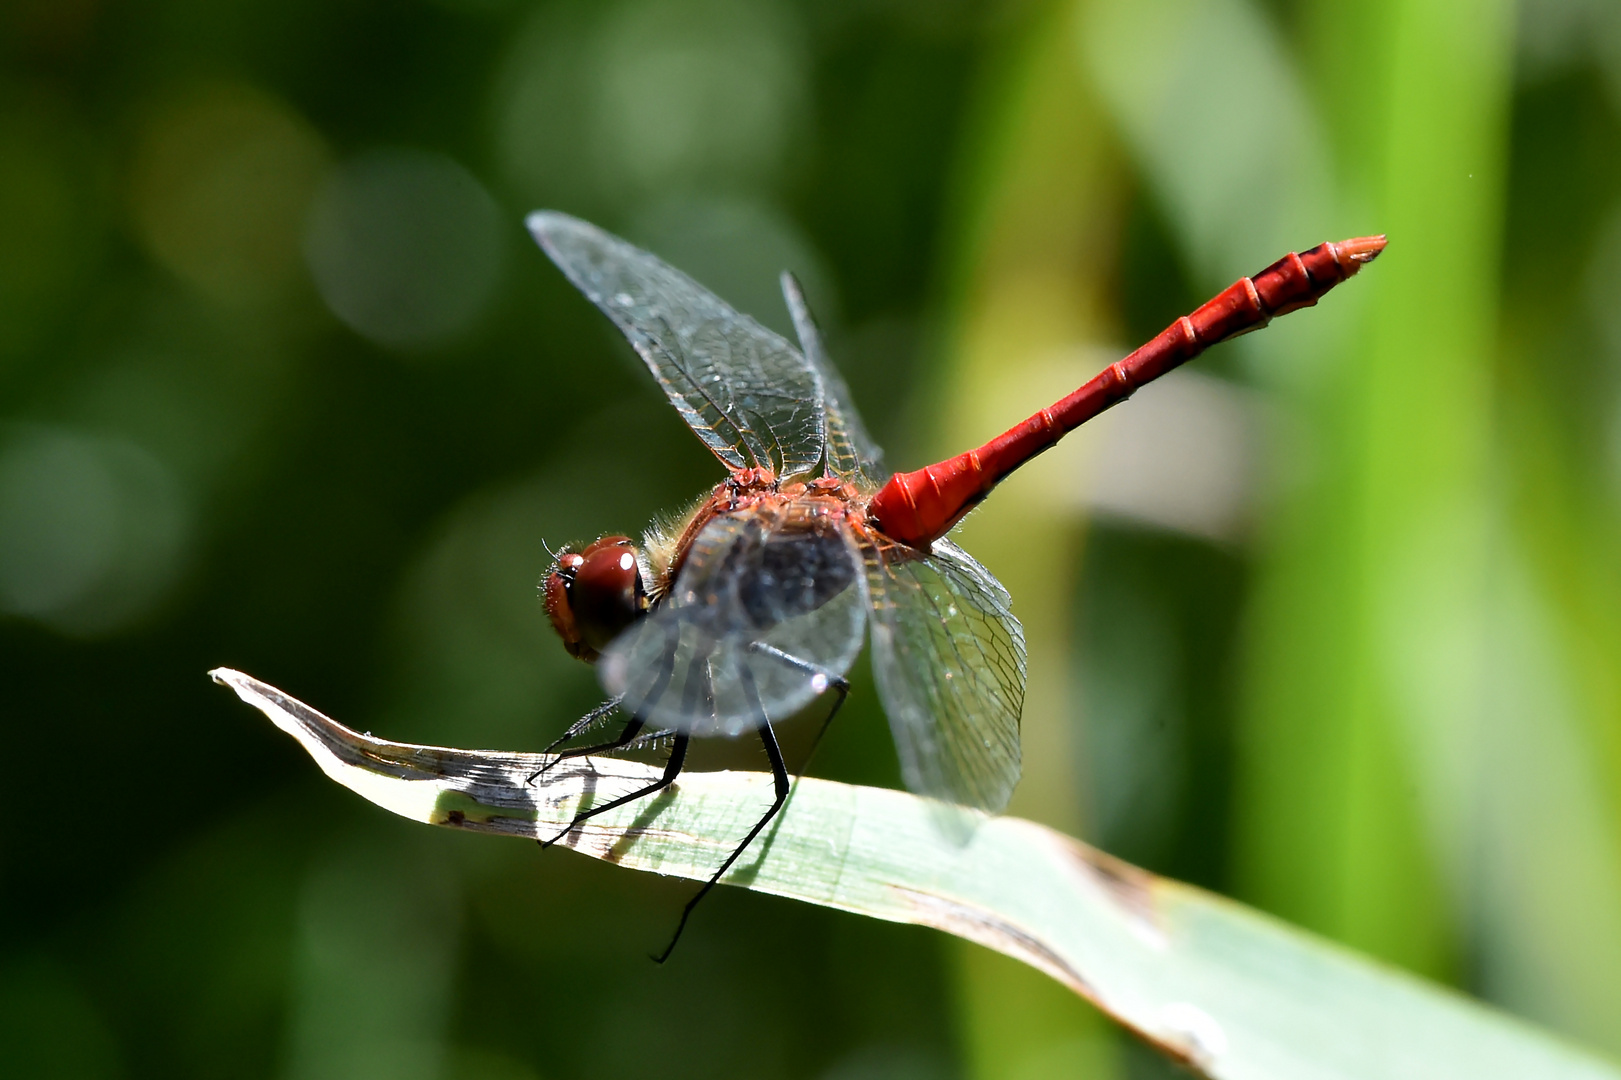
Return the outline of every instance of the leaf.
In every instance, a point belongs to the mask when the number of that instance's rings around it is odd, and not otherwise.
[[[724,880],[730,884],[891,921],[935,927],[1023,961],[1050,975],[1170,1054],[1212,1077],[1272,1080],[1494,1078],[1621,1078],[1618,1068],[1475,1001],[1365,958],[1216,895],[1148,873],[1035,823],[959,810],[906,793],[802,778],[780,817]],[[505,836],[550,839],[583,807],[645,786],[660,770],[639,763],[603,758],[565,762],[531,786],[526,779],[549,758],[540,755],[408,745],[362,736],[248,675],[222,668],[210,673],[299,742],[329,777],[389,811],[416,821]],[[631,868],[705,880],[771,799],[770,777],[762,773],[686,773],[668,793],[592,818],[562,842],[584,854]]]

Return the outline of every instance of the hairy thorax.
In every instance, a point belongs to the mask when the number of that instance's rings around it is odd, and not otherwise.
[[[708,523],[721,516],[748,515],[758,517],[762,526],[775,531],[825,533],[846,527],[861,535],[867,531],[866,506],[871,494],[860,491],[855,484],[832,477],[821,477],[805,482],[780,483],[769,469],[756,468],[737,471],[681,515],[668,522],[655,523],[643,537],[649,595],[655,602],[667,595],[684,564],[693,543]]]

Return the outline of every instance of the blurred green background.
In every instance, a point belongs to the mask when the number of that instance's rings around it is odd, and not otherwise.
[[[326,782],[289,741],[203,676],[222,663],[267,679],[353,726],[403,740],[534,750],[597,700],[593,676],[555,643],[534,592],[553,544],[639,528],[713,484],[719,473],[613,332],[527,241],[521,215],[543,205],[582,214],[651,248],[781,330],[776,271],[798,271],[890,465],[911,468],[1011,425],[1240,275],[1321,240],[1388,231],[1389,253],[1321,306],[1219,351],[1112,412],[1008,483],[961,532],[1011,590],[1032,642],[1025,777],[1013,809],[1482,997],[1612,1054],[1621,1053],[1621,8],[1609,0],[1077,0],[1067,3],[898,0],[561,0],[11,0],[0,12],[0,709],[17,814],[4,835],[0,1047],[8,1076],[532,1079],[574,1077],[1156,1077],[1171,1068],[1036,973],[947,938],[726,889],[705,903],[670,965],[651,965],[690,889],[567,854],[431,831],[391,818]],[[897,768],[863,660],[852,698],[811,771],[850,782],[896,784]],[[751,746],[716,745],[697,767],[758,763]]]

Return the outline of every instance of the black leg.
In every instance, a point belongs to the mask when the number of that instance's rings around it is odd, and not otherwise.
[[[850,687],[847,681],[841,677],[832,687],[838,695],[834,705],[824,719],[800,768],[801,775],[807,770],[811,760],[834,719],[847,699]]]
[[[548,848],[562,839],[583,822],[595,816],[655,793],[669,786],[682,770],[690,736],[683,734],[676,734],[672,747],[672,751],[664,772],[660,779],[645,787],[599,806],[595,806],[576,815],[569,825],[550,840],[541,842],[542,848]]]
[[[529,782],[546,773],[561,761],[628,747],[634,749],[678,733],[676,728],[668,728],[649,731],[643,730],[646,721],[634,717],[613,741],[582,747],[571,748],[556,753],[556,758],[529,776]],[[541,753],[552,752],[547,749]]]
[[[667,960],[680,938],[695,907],[712,889],[782,807],[790,791],[790,781],[782,755],[770,723],[758,701],[758,695],[751,676],[745,666],[742,670],[744,687],[759,721],[759,734],[771,764],[776,795],[769,809],[698,892],[686,904],[671,940],[661,953],[653,957],[654,961],[661,964]]]
[[[774,646],[758,641],[750,642],[749,650],[755,654],[769,657],[792,669],[808,675],[814,679],[819,676],[825,683],[825,688],[834,690],[840,694],[840,706],[849,691],[849,683],[843,676],[829,669],[794,655]]]
[[[672,677],[675,658],[674,644],[666,636],[667,647],[663,654],[660,669],[653,685],[637,707],[631,711],[631,718],[615,740],[590,746],[573,748],[559,752],[555,758],[530,775],[526,782],[530,784],[563,760],[622,748],[634,741],[646,723],[642,714],[649,703],[656,702],[666,690]],[[596,707],[575,723],[541,752],[548,753],[560,744],[590,729],[602,718],[623,705],[623,694]]]
[[[599,814],[655,793],[669,786],[682,769],[689,742],[688,733],[676,733],[664,774],[655,782],[639,790],[577,814],[568,826],[550,840],[541,842],[542,848],[549,848],[583,822]],[[683,715],[695,715],[699,696],[709,697],[707,657],[695,654],[690,661],[688,678],[684,690]],[[639,729],[645,722],[639,715],[640,711],[663,694],[670,680],[674,664],[673,651],[667,651],[661,675],[650,693],[643,700],[632,722]]]
[[[639,717],[632,716],[616,738],[608,742],[581,747],[570,748],[557,752],[555,758],[528,776],[527,783],[531,784],[562,761],[573,758],[611,751],[628,745],[635,741],[645,725],[645,721]],[[553,746],[571,736],[566,732],[564,737],[551,744]],[[552,752],[549,747],[541,753]]]
[[[627,745],[626,749],[637,750],[656,743],[660,740],[667,739],[679,733],[678,729],[672,728],[645,730]]]
[[[750,646],[751,651],[774,659],[793,669],[815,677],[819,675],[827,681],[827,687],[837,694],[837,700],[823,721],[801,768],[801,772],[808,768],[809,762],[834,719],[846,701],[850,691],[850,684],[846,678],[827,669],[762,642],[753,642]]]
[[[595,726],[605,717],[609,715],[622,704],[622,695],[602,702],[574,723],[561,735],[541,751],[542,754],[552,753],[557,747],[580,735]]]

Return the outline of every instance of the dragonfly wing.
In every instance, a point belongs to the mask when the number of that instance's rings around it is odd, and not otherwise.
[[[855,408],[847,385],[825,350],[817,324],[807,305],[799,283],[792,273],[783,271],[781,285],[807,363],[815,370],[822,382],[828,468],[833,474],[846,479],[864,476],[876,486],[888,477],[882,466],[882,451],[870,437]]]
[[[1011,611],[1009,594],[989,572],[955,544],[939,539],[927,555],[901,546],[868,548],[866,569],[873,612],[873,665],[877,685],[891,725],[905,781],[912,791],[997,813],[1006,806],[1020,773],[1019,723],[1027,674],[1023,630]]]
[[[767,467],[783,478],[809,472],[822,458],[824,436],[821,381],[815,371],[789,342],[742,314],[684,274],[650,254],[586,222],[558,212],[542,211],[529,216],[527,225],[544,250],[576,287],[614,322],[650,368],[685,421],[715,455],[731,468]]]
[[[704,735],[736,735],[770,721],[784,720],[815,700],[850,668],[861,648],[868,603],[860,556],[841,527],[825,520],[794,528],[755,515],[715,518],[698,534],[668,598],[609,645],[598,664],[603,685],[610,695],[624,695],[625,707],[654,726]]]

